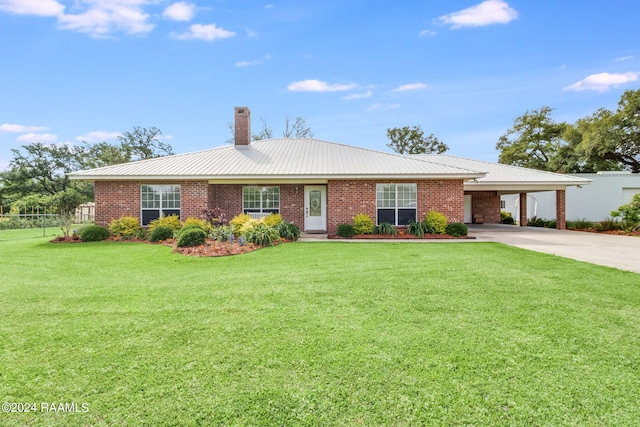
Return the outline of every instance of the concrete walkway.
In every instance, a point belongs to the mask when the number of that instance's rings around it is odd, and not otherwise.
[[[525,249],[542,252],[624,270],[640,273],[640,238],[635,237],[612,235],[594,233],[533,227],[521,227],[506,225],[483,224],[483,225],[469,225],[469,235],[474,236],[478,242],[499,242]]]

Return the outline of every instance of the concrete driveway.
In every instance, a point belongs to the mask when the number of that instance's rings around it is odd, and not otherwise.
[[[640,238],[564,230],[549,229],[534,227],[521,227],[505,225],[482,224],[484,225],[469,225],[469,235],[476,237],[476,241],[488,241],[499,242],[517,247],[551,254],[624,270],[640,273]]]

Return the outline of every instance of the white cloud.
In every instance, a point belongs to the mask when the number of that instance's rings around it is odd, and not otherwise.
[[[511,7],[503,0],[486,0],[479,4],[450,14],[439,17],[436,21],[449,25],[454,29],[466,27],[477,27],[495,24],[507,24],[518,17],[517,11]]]
[[[178,21],[190,21],[193,17],[195,13],[195,5],[190,3],[182,2],[176,2],[167,7],[163,12],[163,16],[166,18]]]
[[[24,133],[27,132],[37,132],[47,130],[49,129],[47,127],[37,126],[29,126],[14,124],[7,124],[9,123],[0,125],[0,132]]]
[[[435,36],[437,33],[435,31],[427,29],[420,31],[419,35],[420,37],[429,36]]]
[[[103,38],[115,31],[123,31],[130,34],[139,34],[151,32],[155,26],[148,22],[150,17],[141,7],[149,1],[145,0],[77,0],[75,5],[87,7],[84,12],[76,14],[66,14],[58,16],[58,21],[61,28],[90,34],[94,37]]]
[[[185,40],[198,39],[208,41],[212,41],[218,39],[223,39],[232,37],[237,33],[220,28],[219,28],[214,24],[205,25],[199,24],[195,24],[190,26],[188,31],[182,34],[172,35],[179,40]]]
[[[304,80],[302,81],[294,82],[288,85],[288,90],[295,92],[332,92],[352,90],[358,87],[355,83],[343,84],[331,84],[318,80]]]
[[[582,80],[562,89],[565,90],[579,91],[586,90],[594,90],[600,92],[606,92],[612,87],[613,87],[631,82],[636,81],[640,78],[640,72],[614,73],[608,73],[593,74],[588,76]]]
[[[634,56],[628,55],[630,56],[618,57],[620,58],[615,58],[615,61],[625,61],[630,60],[634,58]]]
[[[14,14],[44,16],[57,16],[62,14],[65,8],[65,6],[55,0],[0,0],[0,10]]]
[[[17,141],[29,143],[44,142],[53,142],[58,140],[57,136],[53,134],[43,133],[26,133],[28,134],[20,135],[17,139]]]
[[[371,97],[373,93],[371,90],[366,91],[368,92],[350,94],[343,97],[342,98],[342,99],[349,100],[361,99]]]
[[[388,110],[397,109],[401,107],[401,104],[387,104],[377,103],[370,105],[367,109],[366,107],[365,111],[368,112],[379,110]]]
[[[425,89],[429,87],[427,84],[421,83],[411,83],[413,84],[408,84],[402,85],[392,91],[395,92],[403,92],[410,91],[421,90]]]
[[[119,132],[109,132],[101,130],[93,131],[77,137],[75,138],[77,141],[94,142],[102,142],[108,140],[113,140],[122,134]]]
[[[266,9],[270,9],[276,7],[272,4],[268,4],[263,7]]]
[[[254,60],[248,61],[240,61],[235,63],[236,68],[237,67],[241,67],[254,66],[260,65],[269,60],[272,58],[272,55],[267,54],[262,58]]]

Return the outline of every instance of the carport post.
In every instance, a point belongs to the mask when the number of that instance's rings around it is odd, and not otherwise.
[[[556,190],[556,229],[566,229],[566,190]]]
[[[527,193],[520,193],[519,198],[519,225],[522,226],[527,226]]]

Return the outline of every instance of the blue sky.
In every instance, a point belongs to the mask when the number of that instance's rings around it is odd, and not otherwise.
[[[74,144],[114,140],[117,134],[137,126],[160,128],[177,154],[224,145],[231,135],[226,124],[232,121],[234,106],[247,106],[251,109],[254,134],[261,130],[261,118],[280,136],[286,118],[304,117],[318,139],[387,151],[386,128],[418,125],[450,146],[451,154],[496,162],[495,142],[524,111],[551,106],[556,120],[573,122],[603,107],[613,109],[625,89],[640,89],[640,2],[633,0],[499,0],[401,1],[327,0],[323,1],[85,0],[0,0],[0,170],[7,168],[12,149],[28,143]]]

